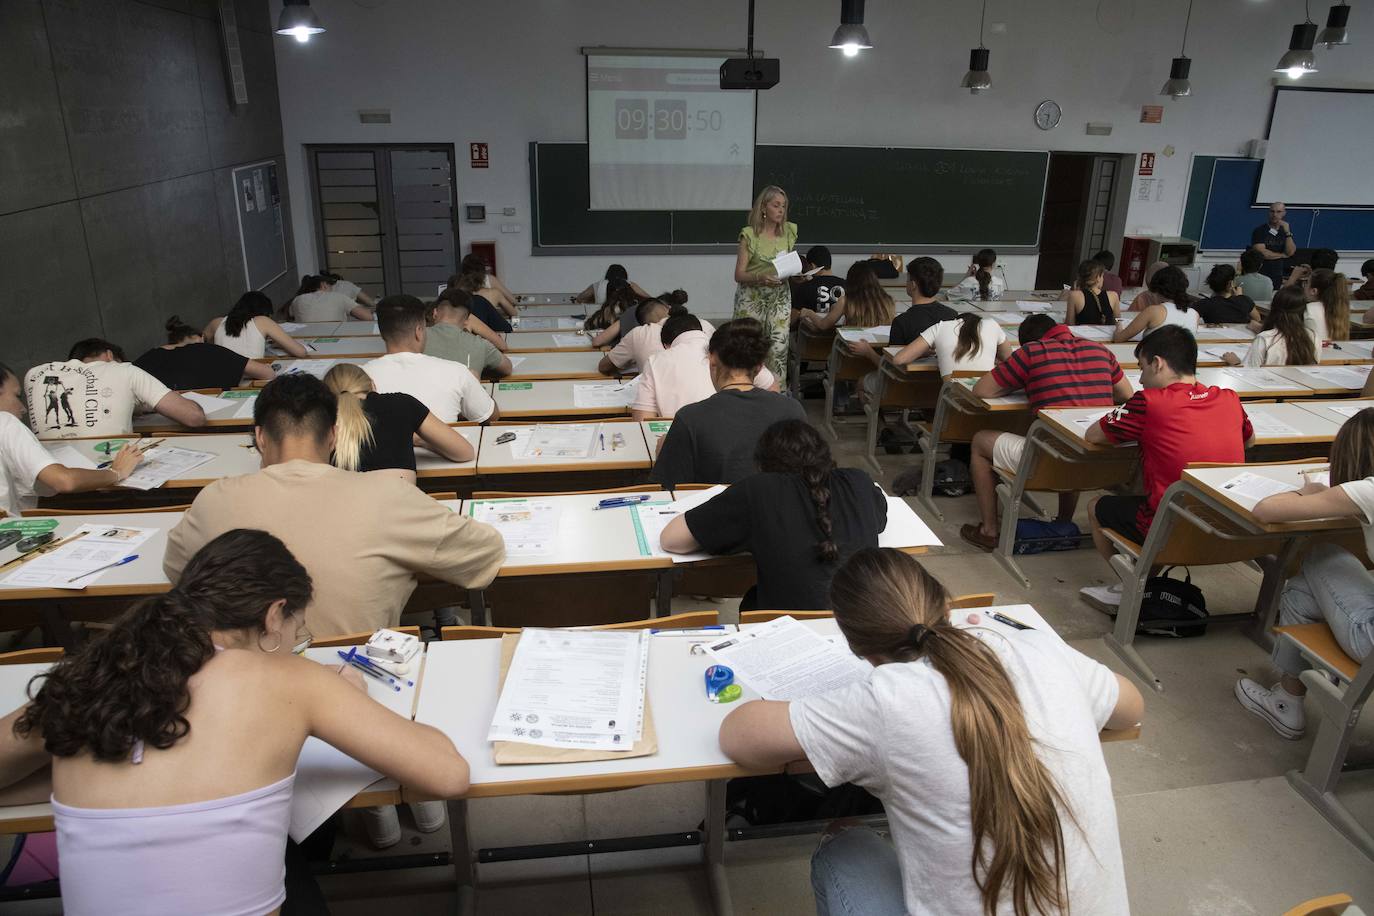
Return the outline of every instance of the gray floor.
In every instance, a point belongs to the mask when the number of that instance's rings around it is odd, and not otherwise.
[[[1374,867],[1290,789],[1283,775],[1304,761],[1310,739],[1288,742],[1239,708],[1231,693],[1235,678],[1246,672],[1269,677],[1267,655],[1234,627],[1219,625],[1201,639],[1147,642],[1140,650],[1166,684],[1164,694],[1149,693],[1142,739],[1104,748],[1114,781],[1132,910],[1138,916],[1277,914],[1308,898],[1343,891],[1374,913]],[[479,913],[704,914],[711,911],[694,849],[560,858],[482,867]],[[695,829],[700,817],[703,788],[692,783],[586,796],[475,800],[471,803],[478,846],[493,846]],[[1035,556],[1025,560],[1033,588],[1020,589],[992,559],[962,544],[957,527],[974,516],[973,499],[942,500],[945,522],[929,519],[947,545],[925,561],[954,593],[994,591],[1000,603],[1031,602],[1075,647],[1125,673],[1101,642],[1109,620],[1077,600],[1078,586],[1107,579],[1107,567],[1091,550]],[[814,838],[738,842],[727,846],[728,874],[737,914],[804,914],[812,911],[808,866]],[[322,882],[337,916],[370,916],[381,909],[420,916],[452,912],[446,870],[433,869],[333,877]],[[1259,576],[1248,568],[1228,567],[1193,571],[1214,613],[1241,612],[1252,602]],[[1339,793],[1365,824],[1374,824],[1373,770],[1347,776]],[[858,465],[861,419],[844,421],[836,456],[841,464]],[[406,819],[405,853],[447,848],[446,832],[422,837]],[[1351,757],[1374,764],[1374,728],[1367,715]],[[917,460],[905,455],[882,457],[885,485]],[[348,855],[373,855],[351,838],[335,848]]]

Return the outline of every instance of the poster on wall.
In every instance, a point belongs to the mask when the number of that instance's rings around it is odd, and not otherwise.
[[[243,255],[245,289],[261,290],[286,273],[287,263],[284,222],[275,162],[266,161],[237,167],[231,172],[240,242]]]

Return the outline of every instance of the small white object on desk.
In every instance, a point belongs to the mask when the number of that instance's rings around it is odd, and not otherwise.
[[[421,651],[421,645],[419,637],[388,628],[384,628],[375,632],[365,645],[365,652],[370,657],[398,663],[407,663]]]

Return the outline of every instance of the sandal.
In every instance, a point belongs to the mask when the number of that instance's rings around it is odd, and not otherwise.
[[[960,534],[963,539],[974,546],[986,552],[991,552],[997,548],[999,537],[990,537],[983,534],[979,526],[975,524],[964,524],[960,530]]]

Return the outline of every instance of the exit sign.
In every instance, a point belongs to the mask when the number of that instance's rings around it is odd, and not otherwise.
[[[489,168],[489,162],[488,143],[484,142],[474,142],[470,144],[470,164],[471,168]]]

